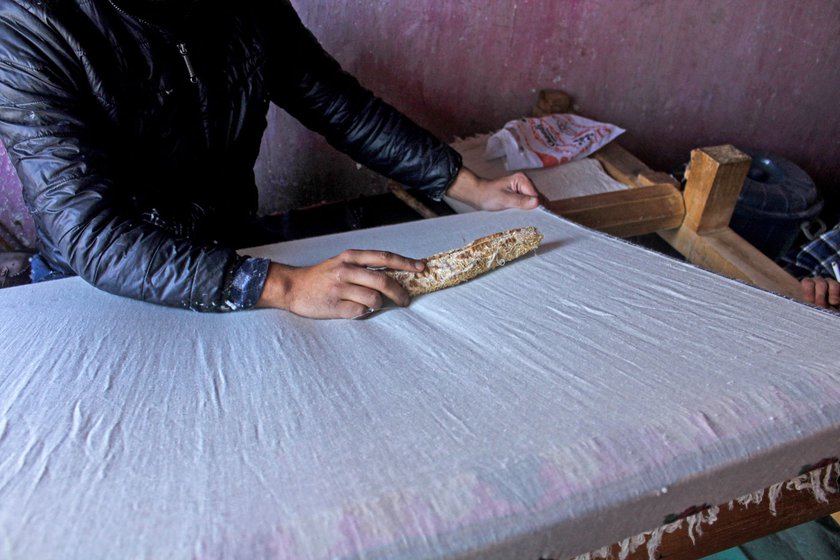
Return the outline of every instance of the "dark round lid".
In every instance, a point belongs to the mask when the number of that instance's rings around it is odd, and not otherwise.
[[[774,215],[807,219],[816,217],[822,209],[823,201],[814,182],[808,174],[794,163],[780,156],[762,151],[738,147],[752,158],[752,163],[738,200],[738,209],[769,216]]]

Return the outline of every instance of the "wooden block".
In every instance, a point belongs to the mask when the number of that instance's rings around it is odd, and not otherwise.
[[[628,151],[614,141],[608,144],[591,156],[601,163],[607,173],[616,180],[632,187],[647,186],[638,178],[643,174],[654,173],[654,171]]]
[[[684,193],[686,209],[685,226],[694,231],[701,234],[727,228],[750,164],[750,157],[730,145],[693,150]]]
[[[711,232],[702,235],[684,225],[677,230],[667,231],[659,231],[658,234],[691,262],[701,267],[795,299],[802,300],[800,284],[795,278],[782,269],[777,264],[730,229],[726,228]]]
[[[551,201],[546,204],[548,209],[566,218],[596,230],[622,237],[626,237],[650,233],[663,229],[678,228],[683,221],[684,209],[681,193],[671,184],[663,184]]]
[[[647,186],[658,184],[670,184],[676,187],[679,187],[679,182],[671,175],[665,172],[651,171],[641,171],[638,176],[637,179],[642,185]]]
[[[538,100],[532,112],[534,117],[539,117],[556,113],[566,113],[571,111],[572,105],[572,98],[566,93],[560,90],[540,90]]]

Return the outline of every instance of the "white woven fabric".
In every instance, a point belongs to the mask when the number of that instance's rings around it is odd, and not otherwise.
[[[362,321],[312,321],[274,310],[207,315],[153,306],[101,293],[76,278],[0,291],[0,557],[13,559],[176,558],[482,558],[564,558],[659,526],[666,515],[700,503],[718,504],[796,475],[803,464],[838,455],[840,428],[840,317],[734,282],[569,223],[541,211],[496,213],[474,213],[267,247],[253,252],[298,264],[313,263],[348,247],[391,249],[419,258],[502,229],[535,224],[547,238],[538,252],[464,285],[417,298],[408,309],[389,310]]]

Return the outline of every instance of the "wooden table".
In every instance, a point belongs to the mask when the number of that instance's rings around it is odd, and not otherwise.
[[[741,188],[750,166],[750,158],[732,146],[720,146],[693,150],[684,190],[671,175],[653,170],[616,142],[612,142],[593,156],[610,176],[631,188],[626,190],[548,201],[546,207],[557,214],[591,228],[621,237],[657,233],[689,261],[701,267],[795,299],[801,299],[800,283],[770,259],[731,230],[729,223]],[[695,521],[678,522],[611,546],[608,551],[617,558],[622,548],[636,551],[625,558],[642,559],[654,553],[656,558],[690,559],[697,558],[812,520],[840,511],[840,494],[836,480],[840,467],[835,462],[803,475],[806,479],[779,481],[774,491],[779,495],[772,512],[768,502],[771,489],[759,490],[766,498],[759,503],[744,499],[726,504],[709,504],[717,507],[715,524],[702,524],[710,512],[689,512]],[[394,193],[427,218],[435,216],[399,186],[392,186]],[[811,476],[832,478],[834,491],[816,493],[808,486]],[[694,523],[700,523],[701,531],[696,531]]]

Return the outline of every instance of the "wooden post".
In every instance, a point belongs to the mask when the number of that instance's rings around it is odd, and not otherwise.
[[[717,231],[728,227],[741,189],[750,167],[751,158],[730,145],[692,150],[685,192],[686,217],[684,224],[699,234]]]
[[[693,263],[699,266],[796,299],[802,299],[799,282],[729,228],[729,223],[750,164],[750,158],[732,146],[727,145],[716,147],[693,150],[684,195],[686,216],[679,229],[658,232],[660,236]]]

